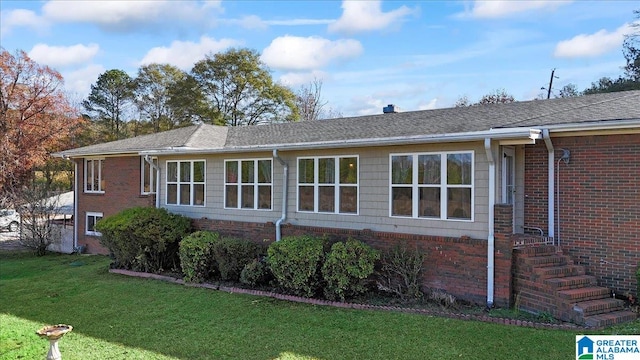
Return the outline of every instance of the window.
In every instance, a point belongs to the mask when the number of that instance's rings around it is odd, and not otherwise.
[[[103,214],[102,213],[92,212],[87,212],[86,217],[86,221],[85,234],[95,236],[99,236],[103,235],[99,232],[95,230],[95,226],[97,222],[103,218]]]
[[[225,161],[225,208],[257,209],[272,210],[272,159],[252,159],[250,160],[229,160]]]
[[[156,191],[156,170],[158,163],[157,157],[155,157],[148,159],[153,163],[153,167],[144,157],[141,157],[141,194],[154,194]]]
[[[357,214],[358,210],[358,156],[346,156],[342,157],[330,157],[298,158],[298,211],[329,213]]]
[[[167,161],[166,182],[166,204],[171,205],[200,206],[204,206],[205,194],[205,160],[198,160],[196,161]]]
[[[85,187],[84,189],[86,193],[105,193],[105,183],[103,177],[104,159],[85,159],[84,168],[84,179]]]
[[[473,158],[473,152],[452,152],[444,153],[399,154],[391,155],[390,216],[421,218],[472,220]]]

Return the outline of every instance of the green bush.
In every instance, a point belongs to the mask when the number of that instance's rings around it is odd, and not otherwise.
[[[240,282],[247,285],[254,287],[268,284],[272,276],[270,272],[269,268],[264,262],[257,259],[255,259],[246,265],[243,269],[240,275]]]
[[[339,299],[344,301],[346,297],[352,297],[363,293],[367,291],[366,280],[374,271],[375,263],[380,257],[380,252],[361,242],[350,238],[346,243],[340,242],[333,244],[330,251],[327,255],[322,270],[323,278],[326,283],[324,293],[327,298],[332,300]]]
[[[202,282],[210,278],[216,269],[214,262],[213,252],[214,244],[220,241],[220,237],[218,233],[207,231],[197,231],[182,239],[179,246],[179,254],[182,271],[184,277],[184,281],[189,282]]]
[[[379,289],[389,292],[398,296],[403,300],[423,298],[422,285],[422,279],[425,255],[419,248],[411,249],[404,242],[387,251],[383,252],[381,261],[382,265],[378,275],[377,285]]]
[[[212,252],[214,261],[217,266],[219,276],[221,281],[239,281],[241,272],[245,266],[260,256],[260,247],[256,244],[247,240],[243,240],[231,238],[224,238],[219,241],[212,244],[213,247]]]
[[[169,213],[166,209],[147,207],[135,207],[124,210],[117,214],[104,218],[96,224],[96,230],[102,233],[99,243],[108,248],[114,260],[112,266],[122,268],[155,273],[178,268],[179,257],[178,253],[179,241],[191,231],[191,220],[183,216]]]
[[[321,287],[321,266],[324,261],[326,240],[309,236],[295,236],[293,237],[286,237],[279,241],[271,244],[268,249],[268,264],[277,282],[284,290],[300,296],[312,297],[318,293]]]

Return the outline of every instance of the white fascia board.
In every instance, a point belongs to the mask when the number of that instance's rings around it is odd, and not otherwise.
[[[577,123],[543,126],[551,132],[562,132],[585,131],[611,130],[632,129],[640,129],[640,119],[630,119],[626,120],[622,120],[604,121],[584,123]]]
[[[361,139],[319,142],[274,144],[219,148],[191,148],[179,147],[168,149],[163,149],[143,151],[138,153],[142,155],[168,155],[214,153],[228,153],[247,152],[270,151],[276,147],[279,151],[294,150],[306,150],[336,148],[371,147],[398,145],[407,145],[425,143],[461,142],[476,141],[483,141],[487,137],[498,140],[505,139],[528,139],[533,140],[542,139],[542,131],[538,129],[522,128],[498,128],[485,131],[448,134],[420,135],[400,137]]]

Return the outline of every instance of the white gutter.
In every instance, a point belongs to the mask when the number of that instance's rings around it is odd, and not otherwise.
[[[273,149],[273,157],[280,162],[283,167],[283,181],[282,190],[283,194],[282,203],[282,212],[281,217],[277,220],[275,224],[276,228],[276,241],[281,241],[281,227],[282,223],[286,220],[287,216],[288,190],[288,164],[279,157],[277,149]]]
[[[489,163],[489,173],[488,226],[489,235],[488,233],[487,258],[487,307],[490,308],[493,306],[494,298],[494,258],[495,238],[494,234],[495,200],[496,169],[495,160],[492,150],[492,139],[488,137],[484,139],[484,145],[488,163]]]
[[[160,170],[159,166],[155,165],[150,157],[150,155],[146,154],[148,155],[144,155],[144,159],[152,168],[156,170],[156,178],[155,176],[156,184],[156,185],[155,207],[158,208],[160,207],[160,191],[159,193],[160,187]]]
[[[554,211],[555,201],[555,171],[554,164],[555,154],[554,147],[551,140],[548,129],[543,129],[543,137],[546,147],[548,151],[548,237],[555,237],[555,215]]]

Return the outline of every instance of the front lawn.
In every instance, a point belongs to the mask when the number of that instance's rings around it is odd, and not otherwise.
[[[43,325],[63,323],[75,328],[61,340],[59,346],[64,359],[380,359],[423,359],[428,358],[451,359],[566,359],[575,356],[575,335],[581,333],[563,330],[544,330],[410,314],[376,311],[351,310],[286,302],[274,299],[228,293],[112,274],[108,273],[109,258],[99,256],[51,255],[36,257],[26,254],[0,252],[0,359],[30,359],[45,358],[49,343],[34,333]],[[639,334],[640,321],[608,332]]]

